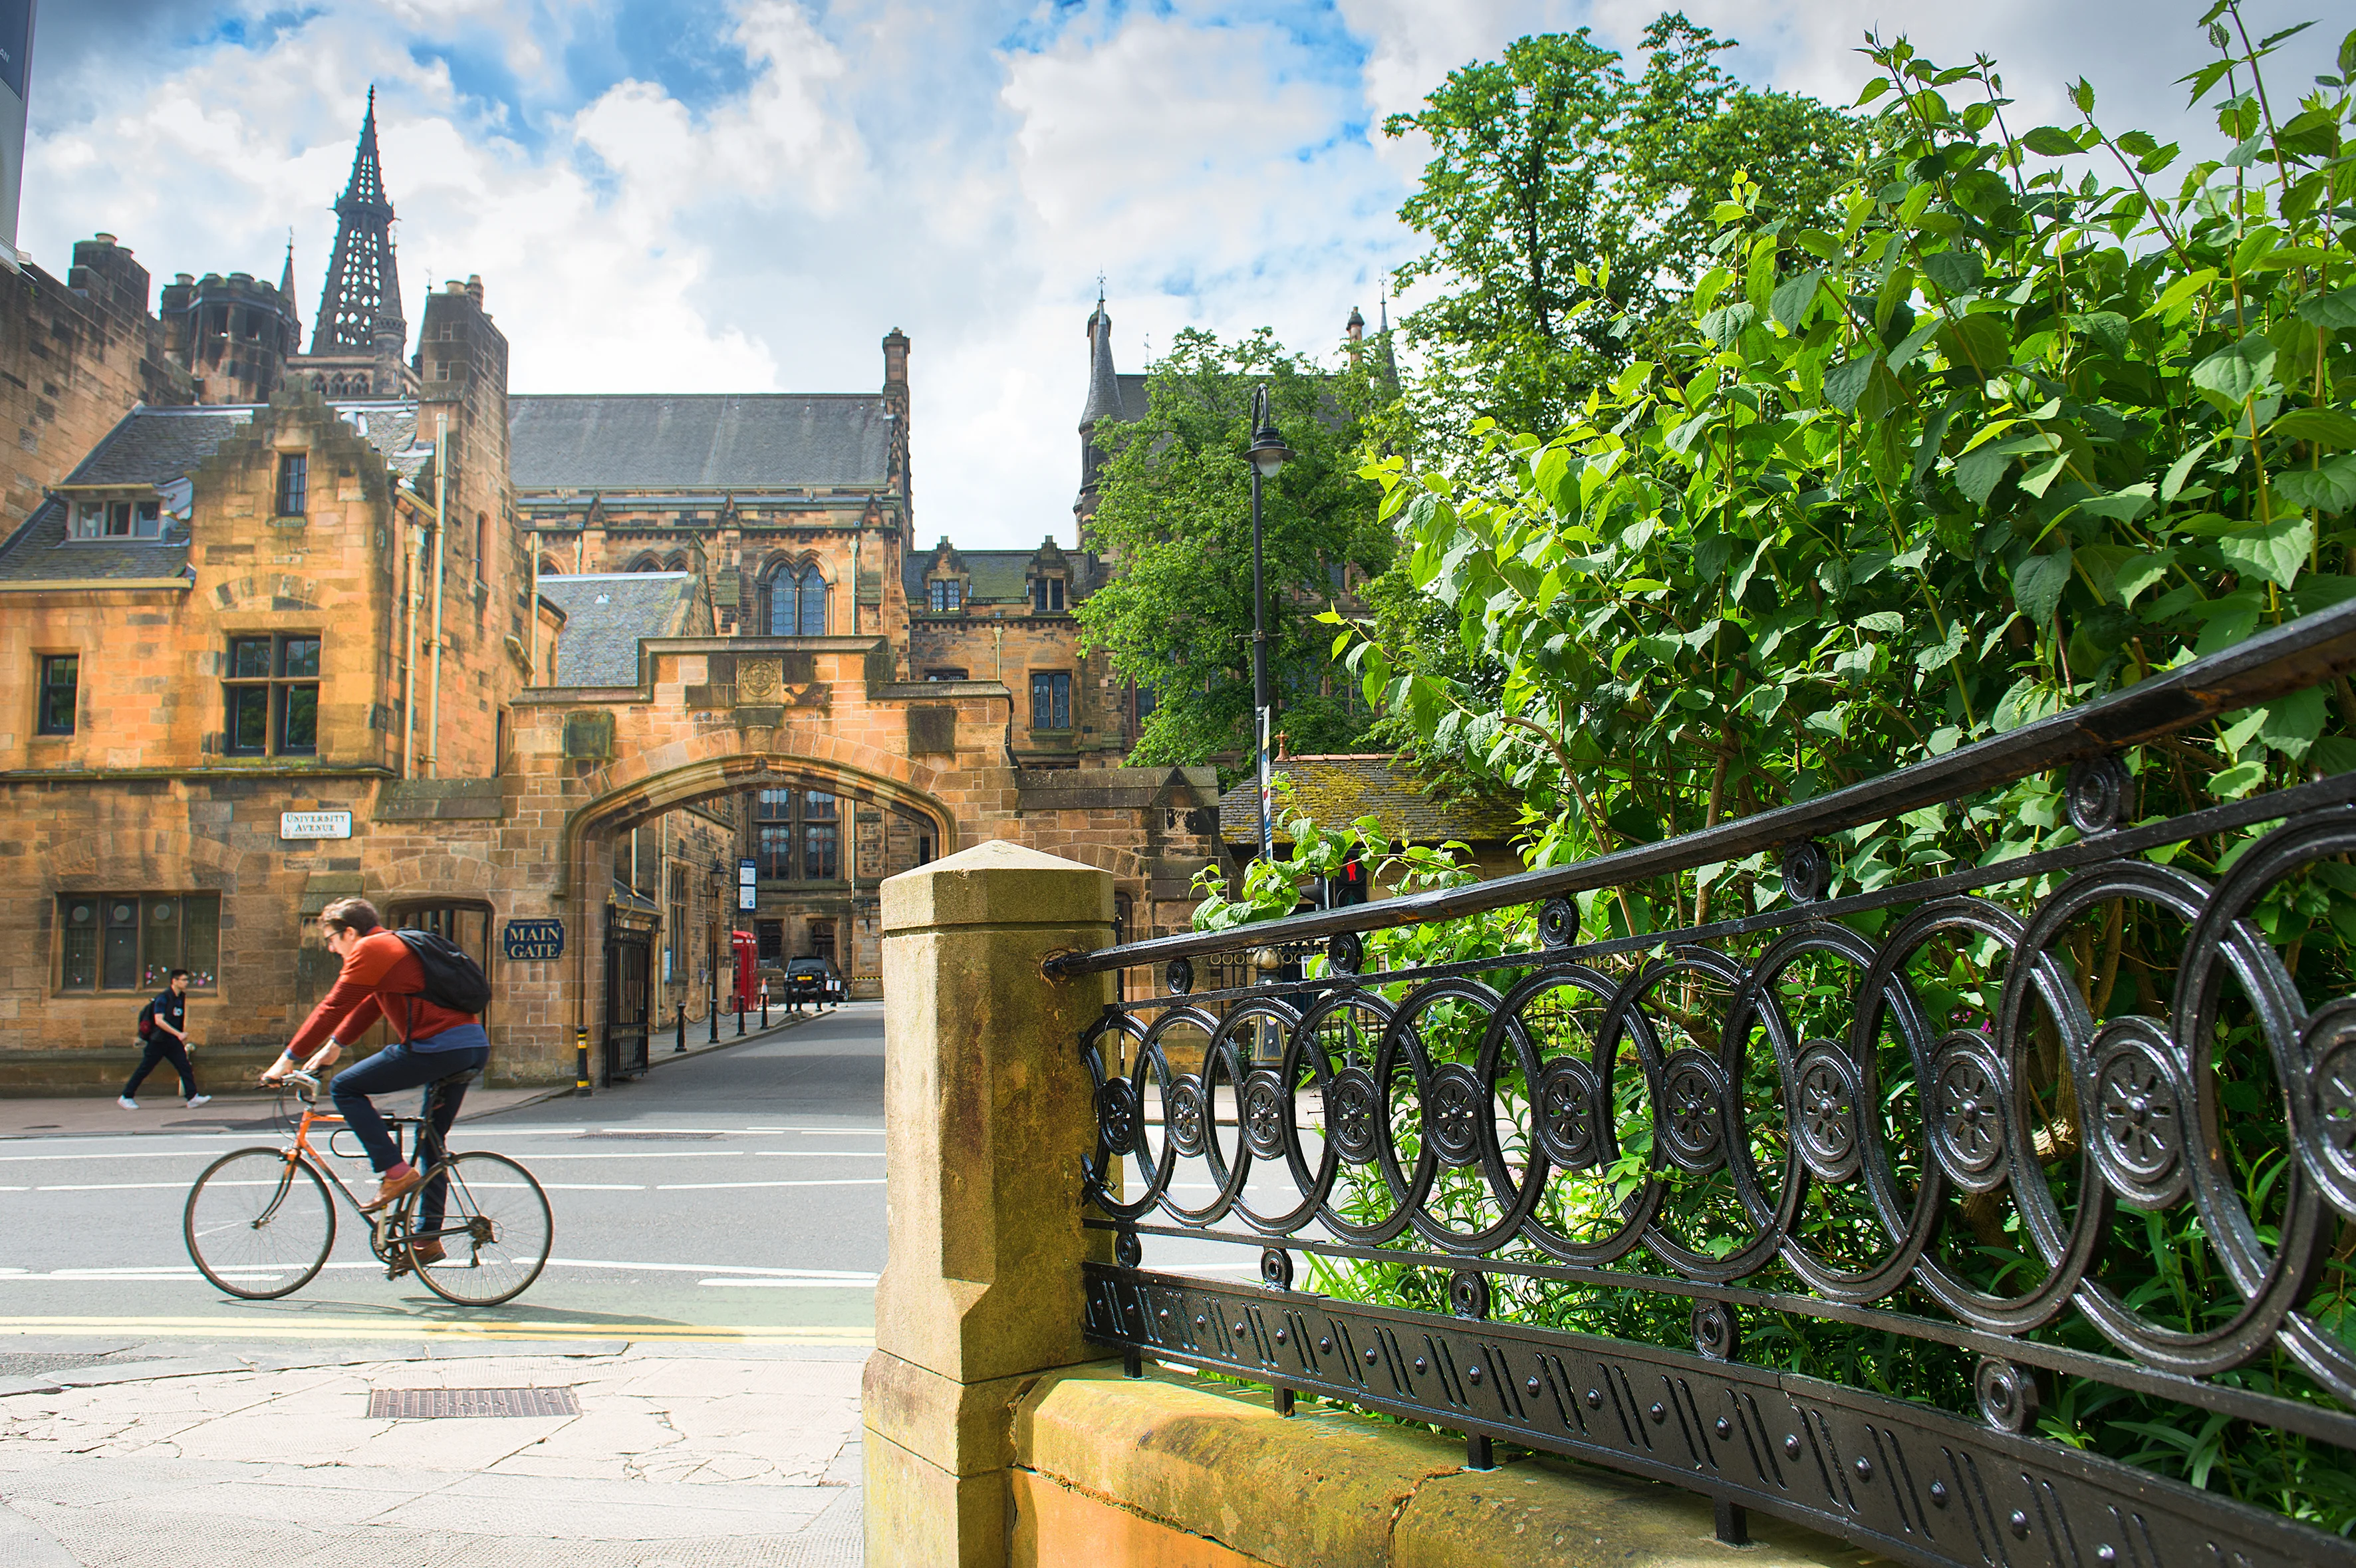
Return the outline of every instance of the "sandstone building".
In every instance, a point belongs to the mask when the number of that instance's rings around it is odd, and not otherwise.
[[[987,837],[1012,838],[1111,870],[1129,931],[1183,924],[1192,873],[1218,853],[1217,783],[1211,771],[1120,768],[1137,715],[1098,657],[1080,658],[1073,613],[1109,568],[1077,547],[994,553],[920,542],[911,480],[910,340],[887,333],[875,392],[755,396],[519,396],[479,278],[429,294],[412,341],[400,299],[371,103],[339,211],[340,233],[305,352],[288,265],[274,289],[241,274],[178,277],[151,315],[147,273],[104,235],[80,245],[65,285],[34,272],[0,308],[0,406],[19,437],[0,472],[0,853],[17,897],[0,906],[0,1091],[97,1088],[123,1073],[137,1003],[175,965],[196,972],[190,1019],[215,1074],[238,1071],[275,1051],[334,970],[305,918],[336,895],[365,892],[399,920],[444,929],[481,956],[493,980],[494,1079],[544,1082],[633,1069],[649,1025],[705,1015],[727,929],[740,921],[777,958],[825,952],[865,992],[879,971],[875,888],[884,876]],[[1089,325],[1090,362],[1111,363],[1101,308]],[[737,908],[740,862],[754,864],[750,910]]]

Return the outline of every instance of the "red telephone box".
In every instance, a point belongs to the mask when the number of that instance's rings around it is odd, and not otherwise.
[[[731,933],[731,945],[734,962],[734,995],[730,1010],[748,1010],[757,1006],[755,973],[757,960],[757,940],[754,933],[736,929]]]

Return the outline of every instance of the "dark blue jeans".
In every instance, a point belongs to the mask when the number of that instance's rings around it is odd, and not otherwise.
[[[421,1052],[399,1042],[335,1076],[328,1089],[337,1111],[366,1149],[372,1167],[381,1175],[401,1160],[398,1147],[369,1096],[423,1087],[428,1088],[420,1113],[431,1122],[437,1142],[444,1138],[462,1103],[466,1084],[488,1059],[486,1047]],[[436,1182],[420,1195],[417,1230],[429,1230],[440,1226],[444,1207],[443,1184]],[[455,1082],[441,1082],[459,1073],[467,1076]]]

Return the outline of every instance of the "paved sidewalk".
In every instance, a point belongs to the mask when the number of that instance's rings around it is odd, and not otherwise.
[[[172,1360],[144,1360],[135,1348],[92,1359],[104,1347],[15,1341],[0,1356],[0,1561],[15,1568],[198,1568],[262,1563],[297,1568],[810,1568],[861,1562],[859,1383],[863,1351],[850,1348],[603,1342],[487,1355],[477,1348],[358,1346],[347,1348],[171,1346]],[[570,1388],[579,1416],[370,1419],[371,1390]]]

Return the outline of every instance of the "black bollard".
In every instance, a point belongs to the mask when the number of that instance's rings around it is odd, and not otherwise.
[[[685,1041],[686,1034],[685,1028],[686,1019],[683,1001],[677,1004],[676,1024],[677,1029],[675,1053],[683,1053],[687,1049]]]
[[[709,1043],[714,1045],[719,1044],[720,1038],[719,1011],[715,993],[711,999],[711,1004],[708,1009],[710,1037]]]
[[[765,985],[760,995],[760,1005],[761,1029],[766,1032],[770,1026],[768,1013],[769,1005],[768,993]]]
[[[741,1038],[745,1033],[745,1012],[744,1004],[744,999],[740,993],[737,998],[736,1015],[737,1018],[736,1035]]]

